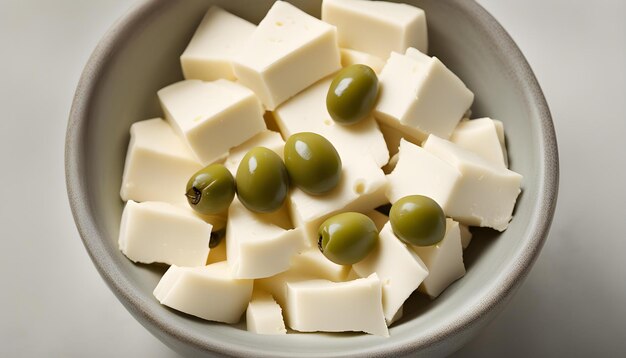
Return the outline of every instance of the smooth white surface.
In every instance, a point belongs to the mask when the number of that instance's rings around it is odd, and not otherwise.
[[[626,21],[626,2],[619,0],[580,1],[568,0],[479,0],[511,34],[525,54],[540,81],[551,108],[559,141],[561,176],[559,200],[550,236],[530,275],[502,313],[455,357],[626,356],[626,257],[626,227],[623,223],[626,212],[626,143]],[[0,87],[0,107],[3,111],[0,128],[0,235],[5,246],[0,253],[0,279],[4,286],[0,293],[0,357],[179,357],[138,324],[110,292],[90,261],[71,218],[64,182],[63,149],[68,114],[77,81],[87,58],[106,29],[132,4],[133,0],[0,0],[0,67],[3,71]],[[42,176],[47,184],[41,191]]]

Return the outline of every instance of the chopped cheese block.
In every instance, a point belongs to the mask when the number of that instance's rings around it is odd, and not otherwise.
[[[234,67],[235,74],[241,83],[254,91],[268,110],[273,110],[289,98],[321,79],[340,69],[340,53],[337,44],[337,33],[334,27],[313,17],[284,1],[276,1],[252,34],[250,39],[235,60]]]
[[[204,221],[212,226],[212,232],[218,231],[226,228],[226,213],[214,214],[203,214],[196,211],[190,207],[189,203],[185,199],[185,203],[177,203],[176,206],[190,213]]]
[[[398,311],[412,292],[416,290],[430,273],[418,255],[394,235],[389,221],[380,232],[378,244],[372,252],[363,260],[353,265],[353,269],[359,276],[365,277],[375,272],[382,282],[383,304],[383,312],[387,321],[390,325]]]
[[[212,81],[221,78],[231,80],[236,80],[232,64],[234,58],[241,50],[250,37],[256,26],[216,6],[209,8],[180,59],[185,79],[195,79],[207,81]]]
[[[450,71],[437,57],[430,57],[410,47],[404,56],[398,53],[392,53],[379,77],[380,85],[380,92],[375,112],[376,118],[390,126],[394,127],[415,138],[423,141],[430,133],[448,139],[466,111],[472,104],[474,95],[455,74]]]
[[[461,242],[463,250],[465,250],[469,245],[472,239],[472,234],[467,225],[459,224],[459,228],[460,232]]]
[[[385,63],[382,59],[373,55],[363,52],[345,48],[341,48],[341,63],[342,67],[346,67],[355,64],[361,64],[365,65],[369,67],[377,74],[379,74],[383,67]]]
[[[477,155],[441,138],[431,135],[422,148],[403,140],[400,145],[399,160],[393,172],[387,176],[389,183],[388,198],[390,202],[394,202],[407,195],[424,195],[432,198],[442,207],[446,215],[467,225],[489,227],[501,231],[505,230],[510,220],[516,199],[519,193],[522,176],[508,169],[494,166]]]
[[[446,233],[443,239],[438,244],[424,247],[416,246],[411,246],[412,248],[422,260],[428,269],[429,274],[420,286],[420,290],[430,296],[431,299],[436,297],[455,281],[465,275],[465,269],[463,261],[459,224],[451,219],[446,219]]]
[[[337,150],[344,162],[349,161],[356,154],[360,156],[365,154],[371,157],[380,168],[389,161],[389,155],[384,138],[374,118],[367,118],[353,125],[345,126],[334,122],[327,110],[326,97],[333,78],[326,78],[305,90],[279,107],[274,113],[278,125],[284,137],[287,138],[293,134],[301,132],[313,132],[321,135],[330,141]]]
[[[478,118],[480,119],[469,120],[460,122],[451,136],[450,141],[460,146],[477,154],[497,166],[507,167],[508,165],[503,125],[501,121],[495,120],[488,118]]]
[[[232,269],[233,277],[254,279],[258,278],[269,277],[289,269],[291,259],[305,244],[301,229],[286,230],[264,220],[258,215],[246,209],[236,198],[229,209],[226,237],[227,259]]]
[[[386,60],[392,51],[403,52],[410,47],[414,47],[425,53],[428,49],[428,43],[427,28],[425,12],[421,9],[414,6],[383,1],[343,0],[324,0],[322,4],[322,20],[337,26],[338,37],[340,46],[369,53]]]
[[[314,332],[318,331],[331,332],[357,331],[387,337],[389,336],[382,310],[381,282],[375,273],[368,277],[351,281],[338,283],[325,280],[311,280],[295,282],[287,282],[286,287],[286,298],[287,302],[285,310],[289,312],[287,320],[287,325],[294,330],[304,332]]]
[[[252,298],[248,306],[246,312],[246,318],[247,330],[253,333],[271,335],[282,334],[286,334],[286,330],[282,315],[281,307],[275,301],[270,294],[262,291],[253,291]]]
[[[397,128],[393,127],[382,122],[379,122],[379,128],[382,133],[386,143],[389,153],[390,157],[392,157],[398,153],[401,138],[408,141],[417,145],[420,145],[423,140],[413,137]]]
[[[207,320],[234,324],[239,322],[251,298],[253,286],[253,280],[236,279],[231,276],[227,262],[220,262],[206,266],[193,268],[185,267],[171,266],[162,278],[153,293],[160,303],[176,310]]]
[[[366,214],[375,224],[378,231],[380,232],[388,221],[389,221],[389,217],[376,210],[373,210],[366,213]]]
[[[388,326],[390,326],[394,323],[401,319],[403,316],[403,306],[401,306],[396,313],[392,319],[388,322]]]
[[[223,238],[222,240],[217,246],[212,248],[210,251],[206,264],[208,265],[214,263],[225,261],[227,260],[226,251],[226,246],[225,241]]]
[[[297,188],[293,188],[288,200],[292,219],[294,224],[297,228],[303,228],[311,246],[317,246],[317,230],[325,219],[339,212],[352,211],[367,212],[388,202],[385,196],[387,189],[387,180],[381,169],[372,161],[365,158],[346,160],[342,158],[342,174],[338,186],[323,196],[316,196],[310,195]]]
[[[263,117],[263,109],[255,94],[244,86],[225,80],[219,80],[212,82],[205,82],[197,80],[186,80],[168,86],[158,91],[158,96],[167,119],[180,136],[184,139],[201,163],[206,165],[225,157],[230,149],[241,144],[258,133],[266,129]]]
[[[188,211],[171,204],[159,202],[145,202],[139,203],[129,200],[124,209],[122,216],[118,241],[120,250],[133,262],[150,263],[158,262],[172,265],[193,267],[205,265],[210,250],[208,245],[212,228],[210,224],[203,221]]]
[[[323,255],[317,247],[313,247],[296,254],[292,259],[291,266],[290,270],[291,270],[311,275],[312,277],[325,279],[335,282],[345,281],[352,266],[346,265],[339,265],[331,261]]]
[[[145,201],[161,201],[171,203],[186,203],[184,192],[188,178],[203,167],[196,159],[189,149],[178,137],[171,127],[162,119],[156,118],[137,122],[131,125],[130,132],[131,138],[126,157],[120,193],[121,198],[125,201],[132,200],[140,202]]]
[[[315,279],[319,279],[321,277],[312,276],[309,270],[301,271],[298,269],[291,269],[270,277],[258,279],[254,280],[254,286],[255,290],[261,290],[270,293],[281,307],[285,308],[287,303],[286,298],[286,284],[291,283]],[[286,321],[288,318],[289,312],[282,310]]]

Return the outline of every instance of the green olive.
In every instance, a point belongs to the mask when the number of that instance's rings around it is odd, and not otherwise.
[[[282,160],[276,153],[264,147],[255,147],[246,154],[239,165],[236,175],[237,194],[239,199],[245,207],[252,211],[263,213],[273,212],[280,208],[285,200],[288,193],[289,183],[288,173]]]
[[[322,224],[319,229],[319,237],[318,246],[320,250],[328,259],[337,264],[344,265],[354,264],[362,260],[372,251],[376,244],[378,239],[378,232],[375,223],[367,216],[359,213],[351,212],[346,212],[331,217]]]
[[[325,193],[336,187],[341,177],[342,165],[341,158],[332,144],[322,136],[314,133],[306,132],[294,134],[287,139],[284,148],[284,152],[285,164],[291,180],[293,183],[305,192],[312,195],[317,195]]]
[[[428,246],[436,244],[442,240],[445,234],[446,226],[446,219],[442,208],[432,199],[428,197],[419,195],[413,195],[404,197],[394,203],[390,211],[390,221],[392,229],[396,236],[406,243],[419,246]]]
[[[221,213],[227,210],[233,199],[235,194],[235,181],[230,171],[220,164],[214,164],[206,167],[195,173],[189,180],[186,187],[186,195],[188,202],[193,209],[202,214],[216,214]]]
[[[339,71],[331,83],[327,96],[326,101],[328,111],[333,120],[341,124],[354,124],[367,117],[374,107],[378,93],[378,79],[375,72],[369,67],[361,64],[355,64],[346,67]]]

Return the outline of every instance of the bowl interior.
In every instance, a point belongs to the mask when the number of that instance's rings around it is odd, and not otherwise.
[[[467,274],[432,302],[415,293],[404,306],[404,318],[392,327],[388,339],[358,334],[305,334],[277,337],[248,334],[243,325],[237,327],[203,321],[168,309],[157,302],[151,293],[166,268],[132,264],[117,248],[117,238],[123,204],[119,197],[123,165],[129,138],[129,126],[136,121],[162,116],[156,94],[157,90],[182,78],[179,57],[207,8],[214,3],[256,24],[271,6],[272,0],[242,1],[219,1],[199,0],[176,2],[163,0],[148,2],[134,11],[132,21],[125,20],[108,37],[116,40],[105,56],[102,71],[92,81],[94,87],[87,100],[85,122],[78,142],[81,161],[75,164],[87,194],[79,199],[94,224],[93,233],[81,232],[96,264],[120,299],[151,331],[167,341],[174,335],[196,347],[209,347],[252,355],[290,356],[304,352],[312,356],[341,353],[350,354],[396,350],[419,343],[425,345],[435,342],[464,317],[486,309],[493,304],[491,293],[502,286],[507,274],[527,252],[532,231],[538,221],[550,219],[541,216],[539,199],[545,180],[544,146],[539,112],[529,93],[528,73],[520,73],[510,48],[500,42],[498,28],[480,18],[486,16],[475,3],[466,1],[409,0],[427,11],[430,53],[438,57],[461,78],[474,93],[473,118],[487,116],[504,121],[511,168],[524,176],[522,193],[518,200],[513,221],[503,234],[488,230],[473,230],[474,238],[465,255]],[[318,17],[321,1],[293,1],[298,7]],[[449,344],[448,352],[459,347],[466,338]],[[163,334],[162,327],[171,333]]]

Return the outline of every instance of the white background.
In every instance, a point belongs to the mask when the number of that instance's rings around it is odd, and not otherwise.
[[[479,0],[511,34],[526,55],[543,88],[553,114],[559,145],[561,169],[560,194],[551,234],[533,270],[506,310],[457,356],[503,356],[514,357],[541,356],[626,356],[626,136],[626,3],[622,0],[583,1],[561,0]],[[177,357],[135,321],[116,299],[95,270],[81,242],[71,216],[64,183],[63,152],[66,123],[75,85],[90,53],[107,28],[133,4],[132,0],[0,0],[0,239],[0,357],[40,356],[63,357]]]

